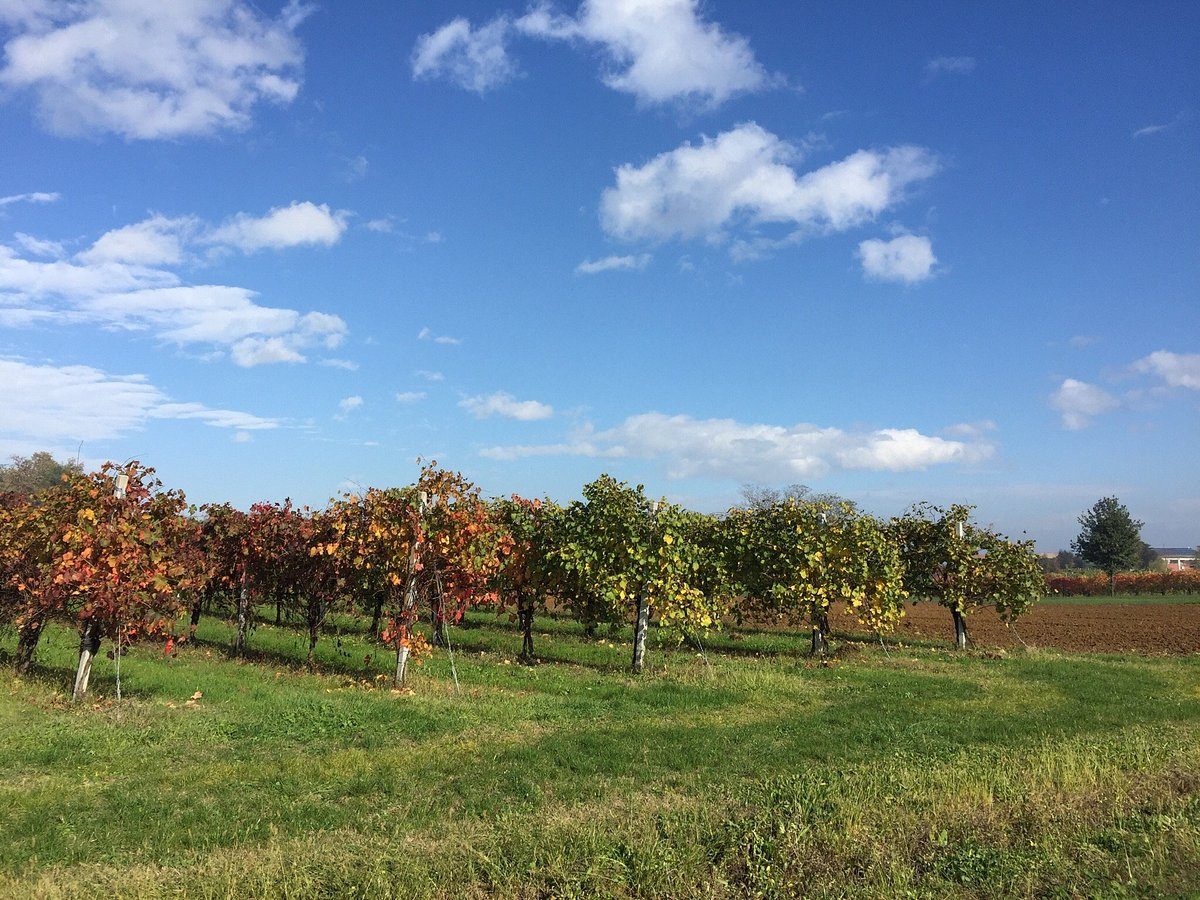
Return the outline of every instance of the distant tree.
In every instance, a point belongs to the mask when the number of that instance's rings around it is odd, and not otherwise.
[[[1167,571],[1166,564],[1155,550],[1148,544],[1143,541],[1140,556],[1141,564],[1141,568],[1151,571]]]
[[[1068,550],[1060,550],[1056,557],[1059,569],[1060,570],[1074,569],[1081,568],[1081,561],[1075,554]]]
[[[81,475],[83,471],[82,467],[76,460],[60,463],[47,451],[39,451],[28,457],[12,456],[10,464],[0,465],[0,494],[11,493],[30,495],[43,490],[59,486],[65,476]]]
[[[1079,536],[1072,542],[1072,549],[1086,562],[1100,569],[1109,575],[1110,595],[1115,594],[1115,576],[1117,572],[1137,568],[1142,561],[1143,542],[1139,533],[1144,523],[1132,518],[1127,508],[1115,497],[1105,497],[1078,518],[1081,529]]]
[[[806,485],[795,483],[781,489],[749,483],[742,485],[741,491],[743,500],[739,507],[747,509],[764,509],[789,500],[799,503],[827,507],[829,511],[840,511],[848,514],[857,512],[857,505],[835,493],[815,491]]]

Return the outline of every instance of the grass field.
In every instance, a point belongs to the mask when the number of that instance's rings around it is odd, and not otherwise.
[[[754,632],[713,640],[706,655],[655,648],[649,675],[629,677],[627,632],[586,641],[572,623],[548,621],[537,636],[542,665],[516,665],[519,637],[507,623],[476,615],[474,627],[453,629],[458,692],[444,650],[415,671],[410,692],[393,693],[385,679],[391,661],[357,633],[325,639],[318,649],[319,675],[303,671],[304,638],[291,630],[260,625],[251,636],[254,660],[234,663],[224,654],[230,631],[219,621],[202,622],[199,641],[168,660],[147,646],[122,661],[124,701],[114,704],[111,662],[103,659],[93,679],[96,703],[80,709],[65,701],[77,639],[64,629],[46,635],[37,673],[23,681],[0,668],[0,897],[341,897],[506,896],[791,897],[1193,896],[1200,887],[1200,657],[1074,656],[1046,651],[954,654],[940,649],[841,643],[825,665],[807,658],[802,633]]]
[[[1119,594],[1112,596],[1073,596],[1051,595],[1045,597],[1039,602],[1053,604],[1101,605],[1118,604],[1170,605],[1191,604],[1200,604],[1200,594],[1135,595],[1131,594]]]

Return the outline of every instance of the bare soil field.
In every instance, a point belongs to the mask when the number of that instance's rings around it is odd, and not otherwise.
[[[968,619],[969,636],[976,646],[1006,648],[1020,646],[1022,640],[1029,645],[1088,652],[1112,652],[1133,651],[1149,653],[1183,654],[1200,652],[1200,604],[1140,604],[1083,605],[1040,604],[1018,621],[1015,631],[1005,626],[992,609],[977,610]],[[909,607],[895,637],[901,641],[910,638],[953,640],[953,629],[950,612],[934,603],[922,603]]]

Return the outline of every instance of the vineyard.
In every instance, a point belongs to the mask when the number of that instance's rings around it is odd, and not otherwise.
[[[282,503],[194,508],[138,463],[68,477],[59,488],[0,502],[0,832],[0,895],[17,897],[586,896],[1184,896],[1200,879],[1200,605],[1049,604],[1033,547],[972,523],[968,507],[921,507],[888,521],[837,503],[778,500],[707,517],[602,476],[566,506],[543,499],[489,499],[463,476],[429,464],[414,485],[341,496],[317,511]],[[1079,637],[1093,620],[1113,623],[1103,639]]]
[[[1187,595],[1200,594],[1200,569],[1189,569],[1180,571],[1156,572],[1123,572],[1114,574],[1112,586],[1107,575],[1099,574],[1070,576],[1064,575],[1048,575],[1046,580],[1048,593],[1070,597],[1086,596],[1095,597],[1107,595],[1114,589],[1116,594],[1137,596],[1160,595]]]
[[[80,655],[74,687],[76,700],[87,694],[92,663],[104,639],[115,644],[115,659],[135,640],[162,640],[167,654],[192,637],[203,614],[221,614],[236,623],[231,654],[245,656],[255,606],[274,604],[276,625],[286,617],[304,623],[310,662],[330,616],[370,614],[372,633],[395,654],[394,686],[403,686],[410,663],[447,644],[446,627],[475,607],[510,613],[522,623],[522,661],[534,660],[533,625],[538,611],[565,610],[592,636],[600,626],[634,622],[632,672],[643,671],[652,619],[661,638],[702,649],[704,640],[725,623],[749,619],[809,627],[813,654],[827,652],[831,610],[836,603],[882,641],[904,617],[906,600],[930,598],[949,611],[959,650],[968,647],[967,618],[973,608],[990,606],[1006,621],[1016,620],[1045,590],[1030,542],[1016,542],[969,522],[970,508],[924,506],[886,523],[844,504],[783,499],[714,518],[648,498],[642,490],[603,476],[583,488],[583,500],[565,506],[517,497],[489,503],[463,475],[427,465],[416,485],[343,496],[317,511],[261,502],[242,512],[225,503],[189,508],[181,491],[164,490],[151,470],[134,463],[66,476],[63,485],[30,496],[10,494],[0,509],[0,615],[18,631],[16,668],[27,672],[49,621],[69,622],[80,630]],[[432,627],[429,640],[414,627],[424,614]]]

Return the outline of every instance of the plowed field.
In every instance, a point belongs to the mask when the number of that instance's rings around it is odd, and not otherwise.
[[[968,618],[969,636],[977,647],[1019,647],[1022,638],[1029,645],[1088,652],[1114,652],[1129,651],[1178,654],[1200,652],[1200,604],[1104,604],[1090,605],[1040,604],[1018,621],[1015,631],[1006,627],[991,608],[974,612]],[[901,641],[907,636],[953,641],[953,628],[950,613],[935,603],[923,603],[909,607],[896,636]]]

